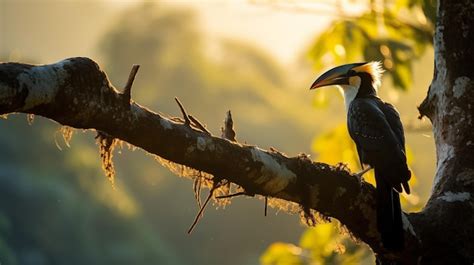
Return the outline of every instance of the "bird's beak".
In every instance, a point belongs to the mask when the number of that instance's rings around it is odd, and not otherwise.
[[[353,68],[364,64],[366,63],[356,63],[352,64],[348,64],[339,66],[334,68],[327,71],[323,74],[311,85],[310,89],[315,89],[321,87],[332,85],[340,85],[349,84],[349,78],[346,74]]]
[[[315,89],[321,87],[333,85],[338,85],[349,84],[349,78],[344,76],[335,76],[333,77],[332,77],[324,79],[319,78],[311,85],[310,89]]]

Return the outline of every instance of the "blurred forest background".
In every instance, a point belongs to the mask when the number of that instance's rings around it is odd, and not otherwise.
[[[343,100],[338,91],[330,88],[309,93],[309,86],[322,71],[335,65],[364,60],[381,60],[387,72],[380,93],[381,97],[397,106],[405,126],[411,168],[416,176],[412,182],[413,194],[402,199],[405,211],[419,211],[428,198],[435,166],[434,144],[428,122],[418,121],[416,107],[424,97],[432,77],[433,61],[431,42],[435,4],[428,0],[317,1],[300,3],[279,1],[192,1],[170,2],[47,0],[0,0],[0,61],[17,61],[41,64],[76,56],[88,56],[98,61],[116,87],[124,86],[132,63],[141,65],[134,87],[133,99],[150,109],[174,116],[180,116],[173,99],[178,96],[190,112],[200,118],[217,136],[226,111],[232,109],[238,140],[266,148],[273,147],[291,156],[302,152],[311,154],[313,159],[330,163],[344,162],[354,171],[358,170],[356,154],[346,132]],[[309,229],[301,223],[299,216],[270,208],[268,217],[263,217],[263,201],[255,198],[235,198],[225,210],[209,208],[191,236],[186,231],[198,209],[193,196],[191,181],[174,176],[141,149],[117,148],[114,157],[117,172],[115,190],[103,174],[93,131],[75,131],[71,140],[65,139],[59,125],[43,118],[11,114],[0,121],[0,264],[303,264],[374,263],[370,250],[362,244],[355,244],[345,232],[341,234],[336,223],[318,225]]]

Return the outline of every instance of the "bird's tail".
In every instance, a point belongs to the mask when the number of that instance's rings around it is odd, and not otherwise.
[[[377,202],[377,224],[379,232],[381,235],[383,246],[388,249],[399,250],[403,249],[404,245],[404,233],[401,213],[401,208],[399,194],[398,192],[394,190],[384,178],[382,173],[376,169],[375,170]]]

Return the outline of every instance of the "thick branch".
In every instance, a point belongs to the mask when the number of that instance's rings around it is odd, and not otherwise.
[[[166,118],[143,107],[132,101],[130,106],[123,104],[125,95],[120,93],[111,85],[106,76],[95,62],[87,58],[72,58],[50,65],[38,66],[10,63],[0,64],[0,114],[18,112],[36,114],[52,119],[62,124],[76,128],[99,130],[173,162],[207,172],[215,176],[221,176],[241,186],[248,192],[277,198],[305,205],[327,216],[337,218],[356,236],[368,244],[379,254],[388,253],[382,248],[376,226],[374,187],[366,183],[361,183],[344,168],[313,162],[304,156],[288,157],[278,152],[263,150],[255,146],[244,145],[217,137]],[[397,256],[407,256],[418,249],[418,244],[408,218],[404,218],[407,231],[406,254],[398,253]]]

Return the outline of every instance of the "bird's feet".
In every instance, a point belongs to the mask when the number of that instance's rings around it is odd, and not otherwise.
[[[364,179],[363,180],[363,175],[368,172],[368,171],[372,169],[371,165],[370,167],[369,165],[368,167],[359,172],[355,174],[356,178],[358,179],[360,183],[362,183]]]

